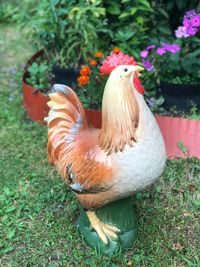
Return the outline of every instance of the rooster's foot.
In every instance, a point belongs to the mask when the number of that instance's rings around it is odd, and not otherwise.
[[[102,241],[103,243],[107,244],[108,242],[108,238],[117,239],[118,239],[118,235],[115,233],[120,233],[118,232],[122,231],[115,226],[103,223],[97,216],[94,211],[87,211],[87,215],[89,220],[91,224],[91,226],[97,233],[99,237]]]

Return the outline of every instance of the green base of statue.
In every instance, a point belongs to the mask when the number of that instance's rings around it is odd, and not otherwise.
[[[97,215],[102,222],[113,225],[119,228],[121,231],[118,235],[118,239],[116,240],[109,238],[108,244],[104,244],[99,237],[96,232],[90,227],[90,223],[86,214],[86,213],[82,207],[80,209],[80,216],[77,221],[77,225],[78,229],[85,239],[88,244],[92,247],[96,249],[98,253],[103,254],[110,255],[110,256],[116,253],[121,252],[128,248],[131,248],[137,236],[137,218],[132,206],[131,199],[127,198],[128,199],[123,199],[109,204],[95,211]]]

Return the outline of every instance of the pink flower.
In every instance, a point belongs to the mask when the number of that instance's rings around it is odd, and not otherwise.
[[[183,22],[183,26],[187,28],[188,27],[189,27],[191,23],[190,24],[190,19],[186,17],[184,17]]]
[[[163,43],[162,46],[165,50],[174,54],[178,52],[179,50],[180,52],[180,46],[177,44],[171,44]]]
[[[122,53],[122,52],[117,53],[119,54],[111,53],[110,56],[105,57],[107,58],[102,62],[102,66],[100,68],[100,72],[108,74],[110,74],[112,70],[116,68],[117,66],[122,65],[137,65],[136,60],[135,62],[134,58]]]
[[[149,51],[148,50],[144,50],[140,52],[140,56],[143,58],[145,58],[149,55]]]
[[[155,48],[157,46],[153,45],[150,45],[146,47],[146,50],[150,50]]]
[[[195,27],[199,27],[200,25],[200,14],[199,14],[195,16],[191,19],[191,26]]]
[[[194,27],[191,26],[187,28],[187,34],[191,36],[197,35],[196,34],[198,31],[198,29]]]
[[[166,53],[166,50],[164,48],[160,47],[156,49],[156,53],[161,56]]]
[[[189,35],[187,32],[187,28],[183,26],[179,26],[175,32],[176,38],[188,37]]]

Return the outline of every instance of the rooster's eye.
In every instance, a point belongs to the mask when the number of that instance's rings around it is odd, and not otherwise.
[[[126,68],[124,68],[124,72],[127,72],[129,70]]]

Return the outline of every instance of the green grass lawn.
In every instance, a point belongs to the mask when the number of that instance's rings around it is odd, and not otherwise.
[[[93,249],[89,248],[76,230],[75,223],[79,213],[77,200],[66,187],[54,168],[50,167],[47,160],[46,146],[47,140],[47,128],[32,122],[27,118],[22,105],[22,98],[20,78],[21,74],[21,66],[33,52],[22,33],[17,32],[13,25],[8,26],[0,25],[1,29],[0,36],[0,51],[1,55],[0,66],[1,70],[0,77],[0,194],[0,266],[51,266],[107,266],[111,267],[126,266],[166,267],[171,266],[200,266],[199,252],[200,234],[199,218],[200,196],[198,189],[200,185],[200,160],[194,159],[168,161],[165,171],[159,182],[152,188],[136,195],[132,200],[139,218],[139,237],[134,247],[123,254],[116,255],[112,257],[100,256]]]

